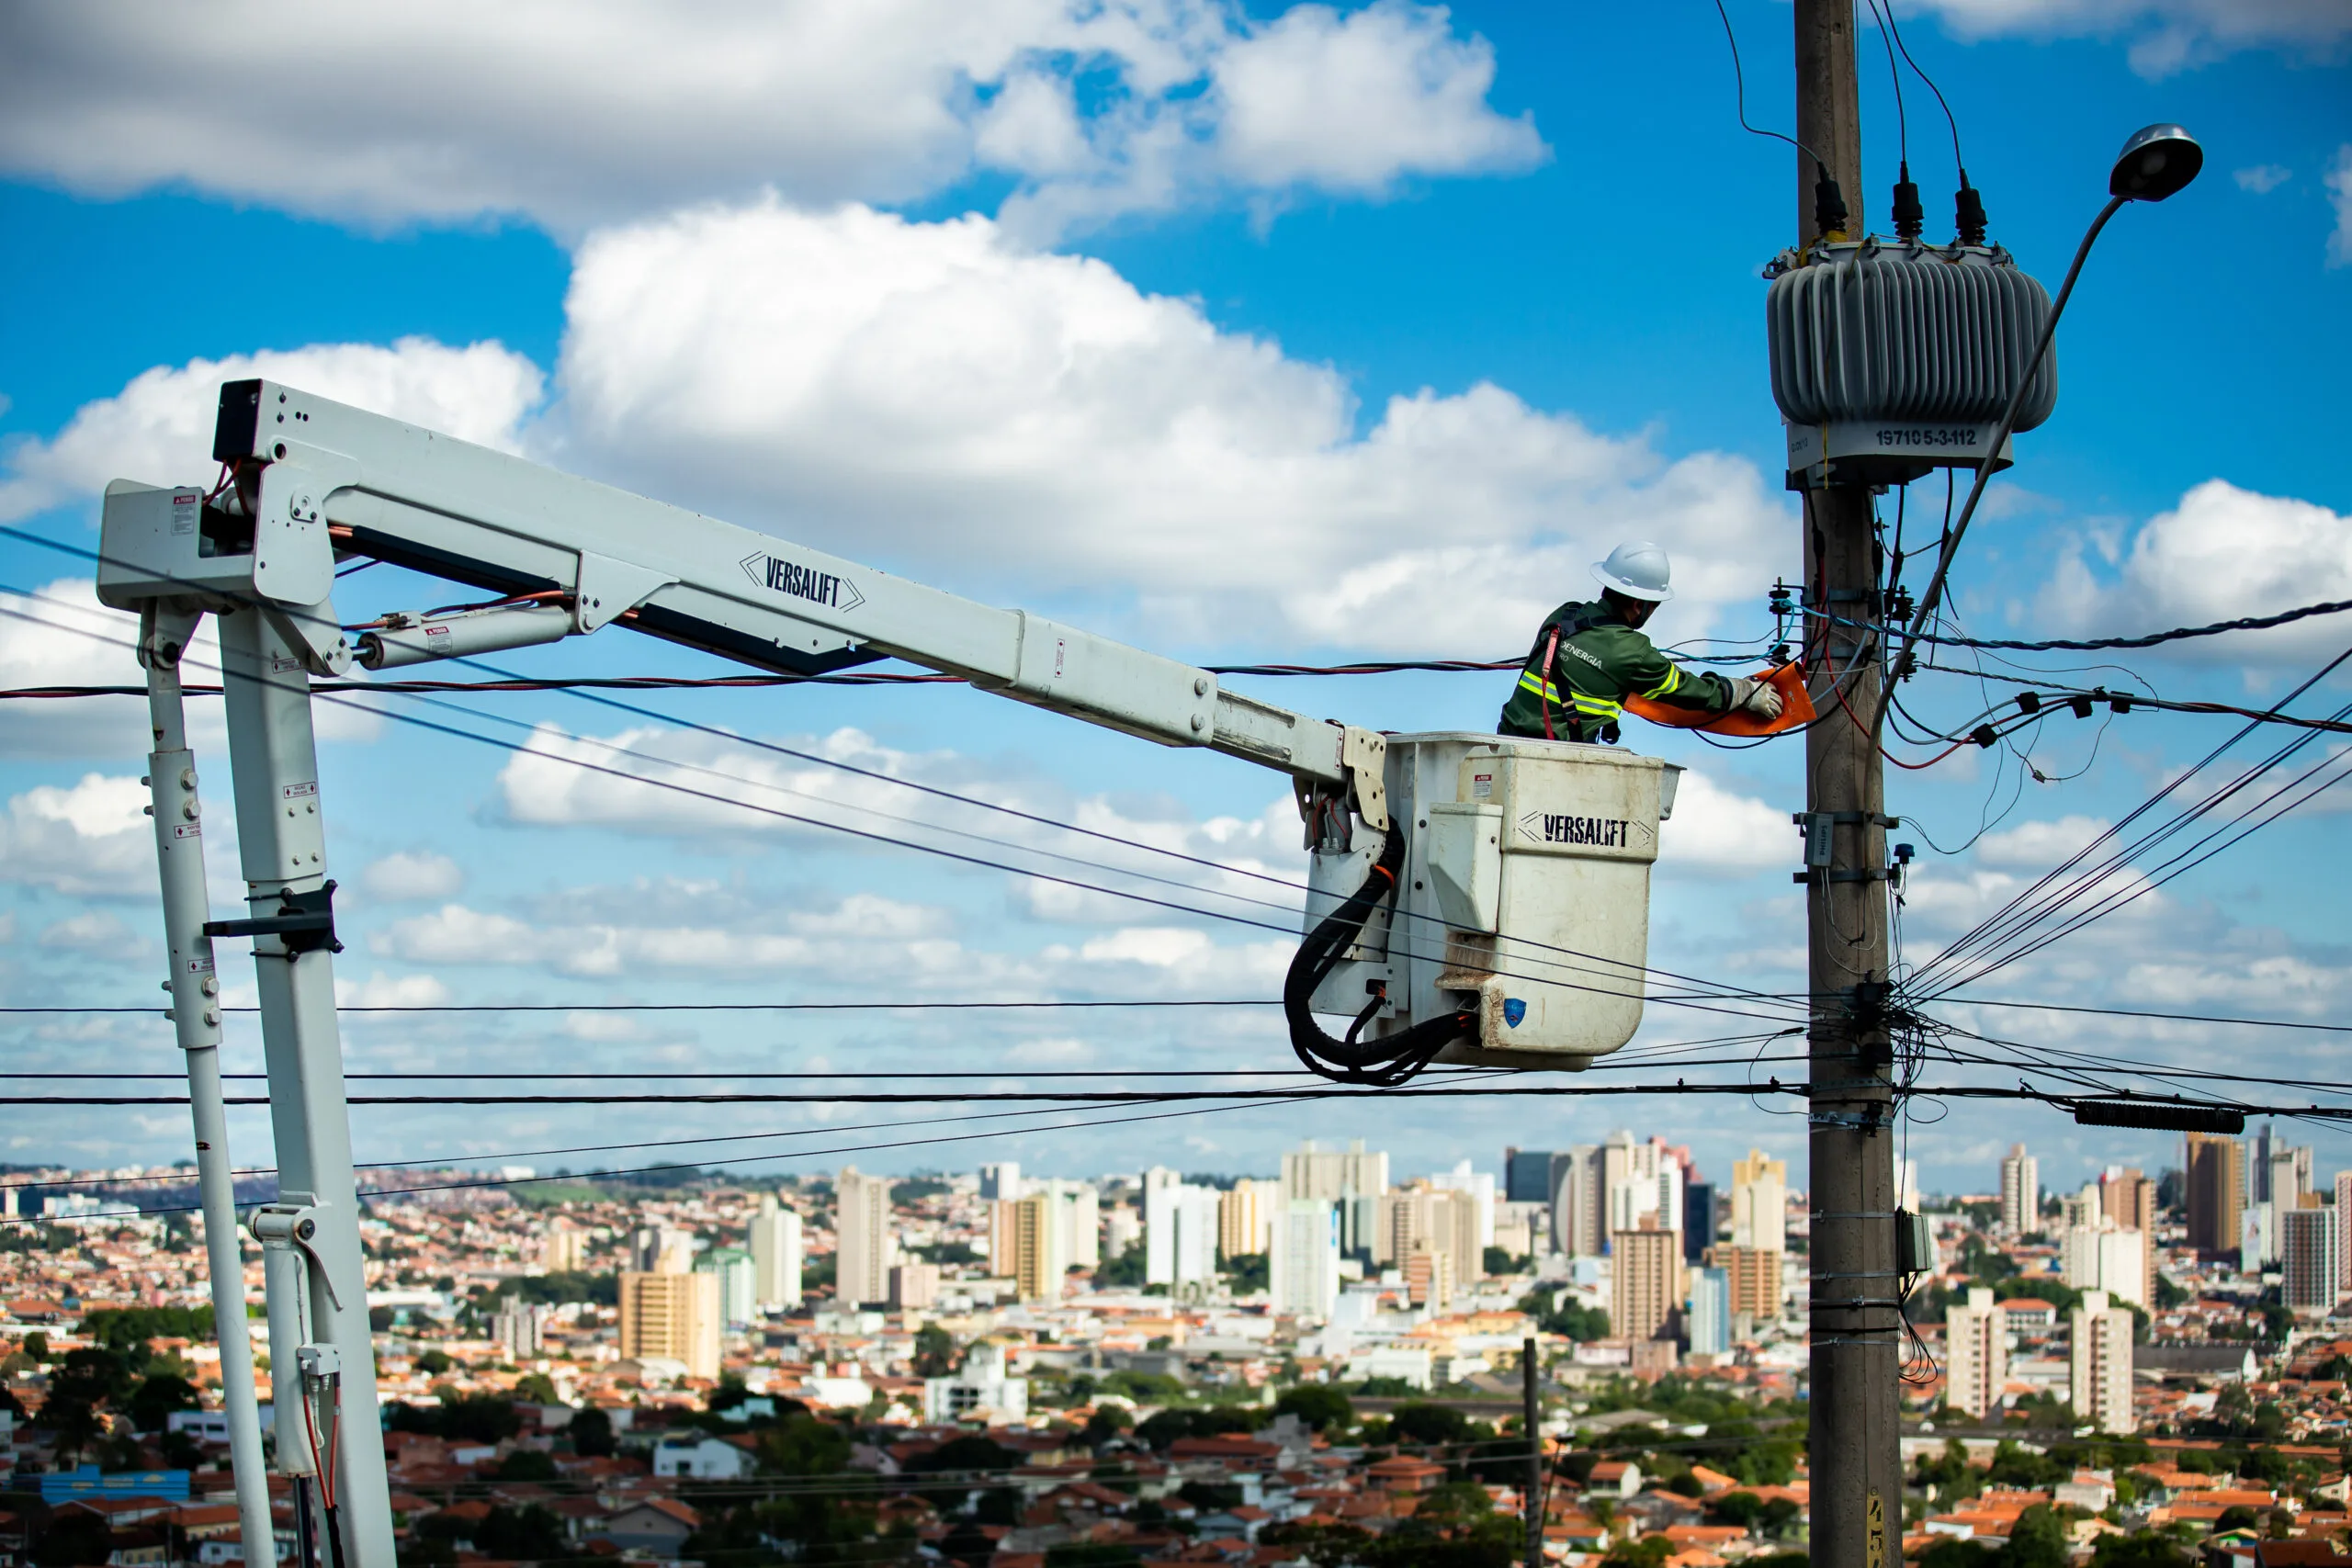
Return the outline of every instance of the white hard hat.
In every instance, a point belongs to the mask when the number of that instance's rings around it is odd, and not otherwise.
[[[1595,580],[1605,588],[1632,598],[1659,604],[1673,597],[1669,585],[1670,563],[1665,548],[1652,542],[1633,541],[1619,545],[1604,561],[1595,563],[1590,570]]]

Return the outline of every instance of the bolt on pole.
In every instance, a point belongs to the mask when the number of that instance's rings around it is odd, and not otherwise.
[[[1886,1028],[1871,1004],[1886,977],[1889,954],[1883,760],[1873,736],[1844,712],[1874,716],[1881,701],[1884,649],[1855,622],[1882,623],[1871,491],[1866,485],[1833,483],[1803,492],[1806,596],[1838,621],[1813,618],[1806,646],[1808,677],[1826,721],[1806,731],[1806,811],[1832,816],[1830,863],[1808,870],[1810,1122],[1809,1241],[1811,1561],[1826,1568],[1888,1568],[1899,1553],[1901,1506],[1897,1388],[1901,1319],[1894,1259],[1892,1061]],[[1795,0],[1796,120],[1799,158],[1798,221],[1803,243],[1815,241],[1815,153],[1842,189],[1850,235],[1865,231],[1852,0]]]

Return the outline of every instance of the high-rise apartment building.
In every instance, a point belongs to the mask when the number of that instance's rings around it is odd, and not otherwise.
[[[1147,1187],[1144,1193],[1147,1282],[1178,1289],[1209,1284],[1215,1276],[1219,1226],[1219,1194],[1213,1190],[1179,1182]]]
[[[1451,1304],[1455,1293],[1452,1257],[1448,1252],[1424,1245],[1415,1247],[1400,1262],[1410,1304],[1437,1313],[1442,1312]]]
[[[1062,1231],[1062,1255],[1068,1268],[1091,1269],[1100,1267],[1102,1259],[1100,1192],[1090,1183],[1060,1179],[1028,1179],[1023,1184],[1023,1196],[1045,1194],[1056,1199],[1057,1220]]]
[[[836,1264],[835,1299],[844,1308],[888,1302],[889,1269],[898,1262],[898,1247],[891,1200],[892,1180],[886,1177],[863,1175],[853,1167],[840,1171],[835,1183]]]
[[[565,1217],[558,1216],[549,1222],[544,1235],[544,1258],[546,1269],[550,1273],[576,1272],[584,1269],[586,1262],[587,1234]]]
[[[1612,1337],[1633,1340],[1652,1340],[1671,1325],[1684,1297],[1679,1232],[1652,1225],[1612,1233],[1611,1319]]]
[[[979,1167],[979,1197],[986,1201],[1013,1201],[1025,1195],[1019,1162],[998,1162]]]
[[[1715,1241],[1715,1188],[1710,1183],[1690,1182],[1684,1185],[1680,1230],[1682,1231],[1685,1263],[1699,1263]]]
[[[1274,1312],[1309,1319],[1329,1320],[1340,1292],[1339,1240],[1336,1214],[1332,1201],[1295,1199],[1287,1201],[1278,1215],[1270,1253],[1270,1289]]]
[[[718,1279],[720,1322],[724,1325],[749,1325],[755,1316],[755,1267],[747,1249],[733,1247],[717,1247],[702,1255],[695,1261],[694,1272],[710,1275]]]
[[[2100,1180],[2104,1214],[2120,1229],[2137,1230],[2142,1236],[2143,1274],[2137,1292],[2123,1292],[2127,1298],[2144,1306],[2154,1304],[2159,1218],[2156,1182],[2147,1179],[2138,1168],[2109,1168]]]
[[[1731,1348],[1731,1312],[1728,1271],[1721,1268],[1706,1267],[1689,1270],[1690,1287],[1689,1306],[1685,1320],[1689,1351],[1694,1354],[1727,1355]]]
[[[934,1305],[938,1297],[941,1274],[938,1265],[925,1261],[898,1263],[890,1270],[888,1303],[893,1310],[904,1312],[928,1309]]]
[[[1002,1228],[1011,1256],[1009,1269],[1002,1260],[993,1266],[1014,1279],[1017,1294],[1024,1302],[1059,1302],[1064,1295],[1068,1265],[1063,1247],[1065,1234],[1058,1201],[1050,1194],[1036,1193],[998,1207],[1006,1219]]]
[[[507,1297],[492,1317],[491,1337],[511,1361],[521,1363],[538,1357],[544,1348],[544,1328],[551,1311],[544,1303],[527,1303]]]
[[[2334,1177],[2335,1203],[2334,1212],[2337,1221],[2338,1291],[2344,1293],[2352,1293],[2352,1171],[2341,1171]]]
[[[1388,1190],[1388,1157],[1385,1152],[1366,1150],[1363,1140],[1354,1140],[1346,1150],[1320,1147],[1310,1139],[1297,1150],[1283,1154],[1281,1177],[1283,1200],[1337,1201],[1344,1196],[1375,1197]]]
[[[1281,1201],[1279,1181],[1242,1178],[1218,1197],[1217,1251],[1227,1259],[1255,1254],[1264,1254],[1269,1250],[1277,1209]]]
[[[1607,1239],[1603,1153],[1600,1145],[1577,1145],[1567,1151],[1554,1154],[1551,1176],[1551,1232],[1553,1251],[1565,1256],[1596,1258],[1606,1252]]]
[[[2094,1427],[2098,1432],[2120,1435],[2132,1432],[2137,1425],[2132,1407],[2133,1314],[2126,1307],[2110,1305],[2106,1292],[2087,1291],[2070,1315],[2070,1398],[2077,1421]]]
[[[1551,1151],[1533,1151],[1507,1148],[1505,1152],[1504,1195],[1505,1201],[1549,1203],[1553,1196],[1552,1167],[1556,1156]]]
[[[748,1240],[752,1264],[754,1302],[762,1308],[797,1308],[803,1300],[804,1228],[800,1214],[783,1205],[775,1192],[763,1193],[759,1208],[750,1222]]]
[[[1376,1224],[1369,1244],[1374,1264],[1399,1265],[1415,1248],[1426,1247],[1449,1254],[1453,1280],[1457,1287],[1485,1277],[1483,1244],[1480,1239],[1480,1218],[1476,1194],[1419,1187],[1386,1194],[1378,1200]]]
[[[1785,1162],[1766,1157],[1761,1151],[1752,1149],[1746,1158],[1736,1161],[1733,1168],[1730,1226],[1732,1246],[1781,1253],[1786,1251],[1787,1218],[1787,1173]]]
[[[2246,1172],[2248,1202],[2273,1202],[2280,1212],[2303,1206],[2302,1199],[2314,1190],[2312,1149],[2307,1145],[2290,1145],[2278,1137],[2273,1127],[2267,1122],[2255,1135]]]
[[[692,1235],[664,1226],[643,1226],[633,1231],[630,1243],[630,1268],[636,1271],[652,1273],[684,1273],[691,1270],[695,1248]]]
[[[2190,1132],[2187,1135],[2186,1178],[2188,1246],[2199,1252],[2214,1255],[2237,1251],[2242,1244],[2245,1186],[2244,1145],[2234,1137]]]
[[[2015,1235],[2040,1230],[2041,1198],[2038,1162],[2021,1143],[2014,1144],[2000,1166],[2000,1225]]]
[[[2295,1311],[2324,1314],[2333,1310],[2341,1295],[2342,1261],[2340,1254],[2340,1218],[2326,1208],[2312,1207],[2286,1210],[2278,1215],[2281,1235],[2283,1304]]]
[[[660,1358],[682,1363],[690,1376],[710,1379],[718,1377],[720,1355],[720,1280],[716,1274],[689,1272],[662,1273],[627,1271],[619,1279],[619,1333],[621,1355],[627,1359]]]
[[[2070,1226],[2062,1242],[2064,1281],[2075,1290],[2099,1290],[2117,1300],[2146,1305],[2148,1235],[2139,1230],[2120,1228],[2102,1213],[2088,1223]]]
[[[1952,1303],[1946,1310],[1946,1404],[1981,1419],[1999,1409],[2007,1375],[2007,1314],[1988,1288],[1972,1287],[1965,1304]],[[2014,1152],[2012,1157],[2024,1157],[2020,1151]]]
[[[1640,1228],[1646,1223],[1650,1227],[1679,1233],[1683,1216],[1682,1171],[1680,1166],[1657,1159],[1655,1145],[1644,1145],[1637,1152],[1645,1157],[1634,1162],[1636,1169],[1611,1184],[1608,1193],[1608,1214],[1611,1232]]]
[[[1780,1321],[1782,1301],[1782,1253],[1775,1249],[1720,1244],[1710,1250],[1710,1260],[1725,1274],[1729,1312],[1736,1318],[1744,1317],[1753,1324],[1769,1325]]]
[[[1497,1196],[1493,1174],[1474,1171],[1469,1160],[1464,1159],[1451,1171],[1433,1174],[1428,1179],[1429,1186],[1439,1190],[1453,1192],[1467,1199],[1473,1209],[1479,1249],[1494,1244]]]

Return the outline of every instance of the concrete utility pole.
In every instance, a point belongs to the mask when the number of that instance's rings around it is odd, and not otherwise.
[[[1881,699],[1883,651],[1868,634],[1815,621],[1808,634],[1809,671],[1826,719],[1806,734],[1808,834],[1828,828],[1827,864],[1809,864],[1807,903],[1810,988],[1810,1382],[1811,1561],[1826,1568],[1888,1568],[1899,1549],[1902,1510],[1897,1394],[1901,1314],[1895,1292],[1891,1058],[1882,1004],[1889,954],[1883,761],[1872,736],[1841,711],[1826,685],[1856,663],[1843,691],[1855,714],[1874,716]],[[1794,0],[1797,139],[1825,162],[1849,204],[1848,234],[1862,233],[1863,195],[1852,0]],[[1805,492],[1805,602],[1850,620],[1883,622],[1869,487],[1836,483]],[[1804,243],[1815,239],[1814,157],[1800,152],[1798,220]]]
[[[1540,1360],[1537,1338],[1530,1335],[1522,1342],[1522,1409],[1523,1429],[1530,1450],[1525,1484],[1526,1568],[1544,1568],[1544,1459],[1542,1444],[1539,1390]]]

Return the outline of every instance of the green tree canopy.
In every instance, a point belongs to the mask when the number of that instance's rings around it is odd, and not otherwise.
[[[1345,1393],[1329,1384],[1302,1383],[1282,1391],[1272,1409],[1275,1415],[1294,1415],[1311,1429],[1319,1432],[1333,1429],[1344,1429],[1354,1421],[1353,1404]]]

